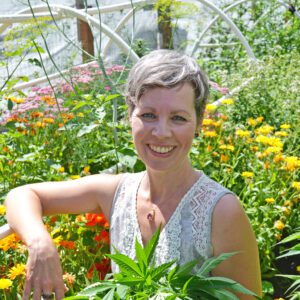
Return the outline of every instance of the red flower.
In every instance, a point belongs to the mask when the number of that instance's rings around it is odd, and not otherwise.
[[[106,244],[109,244],[109,234],[106,230],[102,230],[104,231],[101,231],[98,235],[94,237],[94,240],[98,242],[102,242]]]
[[[101,262],[93,264],[88,271],[87,275],[86,276],[89,280],[93,278],[94,269],[96,268],[96,270],[98,273],[99,279],[102,280],[104,279],[107,273],[111,271],[110,264],[110,260],[107,258],[105,258],[101,260]]]
[[[98,224],[99,225],[105,228],[108,223],[105,217],[102,213],[100,214],[95,214],[87,213],[86,216],[86,221],[87,219],[86,226],[94,226]]]
[[[60,241],[59,244],[65,248],[68,249],[75,249],[75,242],[71,241],[63,240],[64,241]]]

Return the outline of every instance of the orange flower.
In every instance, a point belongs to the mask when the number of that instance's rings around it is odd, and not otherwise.
[[[274,227],[279,230],[283,230],[285,226],[285,225],[281,220],[277,220],[274,224]]]
[[[103,242],[101,243],[109,244],[109,235],[108,231],[104,230],[102,230],[98,235],[94,237],[94,240],[98,242]]]
[[[41,112],[35,111],[33,112],[32,112],[30,116],[32,117],[30,118],[34,118],[43,117],[44,114]]]
[[[101,212],[101,214],[97,214],[87,213],[85,216],[87,221],[86,224],[86,226],[93,226],[98,225],[103,226],[107,224],[107,221],[105,217]]]
[[[110,271],[110,260],[107,258],[103,258],[100,263],[94,263],[90,268],[86,276],[89,280],[93,278],[94,270],[95,268],[98,273],[99,279],[103,280],[108,272]]]
[[[64,275],[63,273],[63,280],[68,284],[72,286],[74,284],[76,276],[75,278],[75,275],[69,273],[65,273]]]
[[[60,245],[65,248],[68,249],[74,249],[76,248],[75,243],[76,242],[63,240],[59,242],[59,246]]]

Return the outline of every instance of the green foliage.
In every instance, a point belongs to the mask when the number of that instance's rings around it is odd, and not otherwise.
[[[193,268],[197,265],[198,261],[193,261],[180,266],[176,266],[170,269],[175,261],[168,262],[156,267],[153,262],[155,250],[159,239],[160,231],[158,229],[144,249],[136,239],[136,254],[137,260],[135,261],[120,253],[115,249],[115,254],[107,255],[120,267],[120,273],[115,274],[113,278],[108,280],[93,284],[87,287],[77,295],[65,298],[66,300],[85,299],[204,299],[229,299],[239,299],[233,292],[241,293],[254,296],[256,295],[236,282],[232,280],[221,277],[205,277],[219,264],[236,253],[223,254],[218,257],[214,257],[207,260],[195,274],[192,273]]]

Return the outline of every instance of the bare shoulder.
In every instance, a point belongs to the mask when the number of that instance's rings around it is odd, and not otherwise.
[[[238,198],[232,194],[225,194],[216,205],[212,217],[212,227],[211,238],[214,257],[223,253],[237,252],[237,254],[220,264],[213,272],[213,276],[222,276],[230,278],[240,283],[257,294],[261,296],[261,277],[259,261],[258,249],[255,236],[248,218]],[[243,295],[239,295],[239,299],[253,299],[253,297]]]

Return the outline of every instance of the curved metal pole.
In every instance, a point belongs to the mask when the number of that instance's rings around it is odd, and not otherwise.
[[[190,55],[193,56],[195,52],[203,38],[206,33],[220,17],[220,15],[217,15],[202,31],[200,34],[200,35],[197,40],[194,44]],[[228,11],[236,6],[248,1],[251,1],[249,0],[243,0],[232,4],[224,9],[223,11],[224,13]]]
[[[51,7],[57,10],[58,16],[60,15],[66,17],[74,17],[79,19],[92,25],[98,29],[103,31],[108,37],[110,37],[125,54],[129,54],[130,59],[134,62],[136,62],[139,58],[138,56],[122,38],[111,30],[108,26],[102,23],[95,18],[91,16],[86,13],[73,8],[61,5],[51,5]],[[37,7],[33,7],[33,10],[36,11],[42,12],[48,10],[48,6],[39,6]],[[1,32],[2,27],[0,31]],[[27,11],[29,10],[24,10]]]
[[[289,10],[291,9],[291,5],[288,4],[283,1],[279,0],[278,1],[278,3],[285,7],[288,11]],[[296,10],[292,13],[299,18],[300,18],[300,13]]]
[[[244,46],[249,57],[255,60],[256,60],[256,58],[252,50],[243,34],[241,32],[231,19],[219,8],[209,1],[205,0],[195,0],[200,2],[203,4],[208,7],[215,12],[229,25],[231,29],[235,34],[243,45]]]

